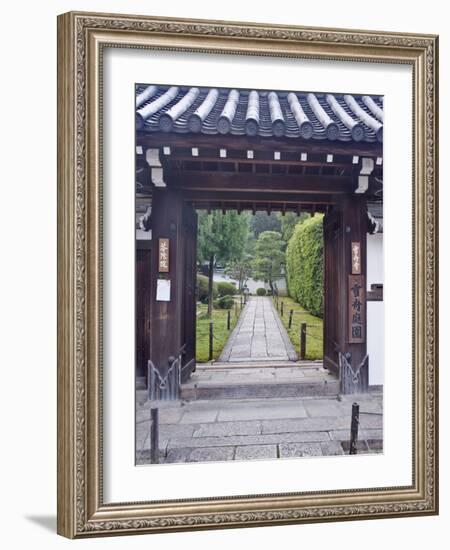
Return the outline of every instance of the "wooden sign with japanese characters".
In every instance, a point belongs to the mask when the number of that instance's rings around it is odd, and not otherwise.
[[[169,238],[159,238],[158,247],[158,273],[169,273]]]
[[[365,342],[365,326],[366,304],[365,277],[362,275],[348,275],[348,298],[349,334],[348,343],[361,343]]]
[[[352,260],[352,274],[361,274],[361,255],[360,242],[356,241],[351,242]]]

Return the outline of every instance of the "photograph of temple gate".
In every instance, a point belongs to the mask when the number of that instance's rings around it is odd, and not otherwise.
[[[350,94],[342,91],[277,90],[212,88],[144,83],[136,85],[136,264],[135,268],[136,400],[136,465],[309,457],[383,452],[384,311],[383,304],[383,97],[366,94]]]

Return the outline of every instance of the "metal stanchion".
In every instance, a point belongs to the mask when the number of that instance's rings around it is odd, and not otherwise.
[[[158,408],[151,408],[150,411],[151,420],[150,437],[150,460],[152,464],[158,464],[159,462],[159,412]]]
[[[351,432],[349,452],[352,455],[357,454],[356,442],[358,437],[359,417],[359,403],[353,403],[352,405],[351,428]]]

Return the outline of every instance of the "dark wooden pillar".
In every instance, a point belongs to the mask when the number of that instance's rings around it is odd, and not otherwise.
[[[183,305],[183,313],[182,340],[185,345],[185,352],[183,358],[182,383],[189,378],[190,374],[195,370],[196,344],[196,279],[197,267],[196,263],[197,251],[197,215],[193,207],[189,204],[184,204],[182,216],[183,218],[183,244],[184,264]]]
[[[367,259],[366,255],[367,215],[366,198],[362,195],[349,195],[343,200],[325,217],[324,224],[325,273],[324,282],[325,301],[324,312],[324,366],[339,375],[341,382],[341,392],[347,393],[367,391],[368,383],[367,332],[366,279]]]
[[[165,188],[155,188],[152,199],[152,257],[151,280],[151,323],[150,358],[163,376],[168,368],[168,357],[176,356],[183,344],[182,338],[183,276],[184,265],[183,248],[183,229],[182,218],[183,202],[180,194]],[[159,242],[161,238],[169,240],[169,270],[165,272],[159,272]],[[157,301],[157,291],[158,279],[166,279],[170,281],[170,301]]]
[[[136,241],[136,307],[136,374],[138,383],[145,386],[145,382],[147,375],[147,363],[149,358],[150,348],[150,305],[151,295],[150,291],[151,279],[151,241],[143,240],[145,241]]]

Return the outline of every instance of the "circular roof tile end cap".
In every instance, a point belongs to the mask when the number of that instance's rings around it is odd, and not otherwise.
[[[173,125],[173,121],[169,114],[163,114],[159,119],[159,127],[161,131],[168,132],[172,130]]]
[[[340,134],[338,125],[336,123],[332,122],[326,127],[326,136],[328,140],[334,141],[339,138],[339,134]]]
[[[276,120],[273,124],[273,128],[272,129],[274,136],[279,137],[283,137],[285,134],[286,130],[286,126],[284,121],[280,120]]]
[[[231,129],[231,124],[228,118],[224,116],[220,116],[217,122],[216,126],[219,133],[224,135],[229,133]]]
[[[139,130],[143,129],[145,121],[141,114],[137,113],[136,114],[136,129]]]
[[[306,121],[301,124],[300,129],[300,134],[303,139],[311,139],[314,133],[314,129],[312,124],[310,121]]]
[[[258,134],[259,126],[257,121],[253,119],[247,119],[245,125],[245,130],[247,135],[251,136],[255,136]]]
[[[380,127],[376,133],[377,141],[381,143],[382,141],[383,143],[383,127]]]
[[[201,131],[202,125],[202,120],[200,116],[196,114],[193,114],[189,117],[188,122],[188,128],[191,132],[198,133]]]
[[[365,132],[363,126],[360,124],[356,124],[352,129],[351,131],[352,139],[357,142],[362,141],[365,137]]]

